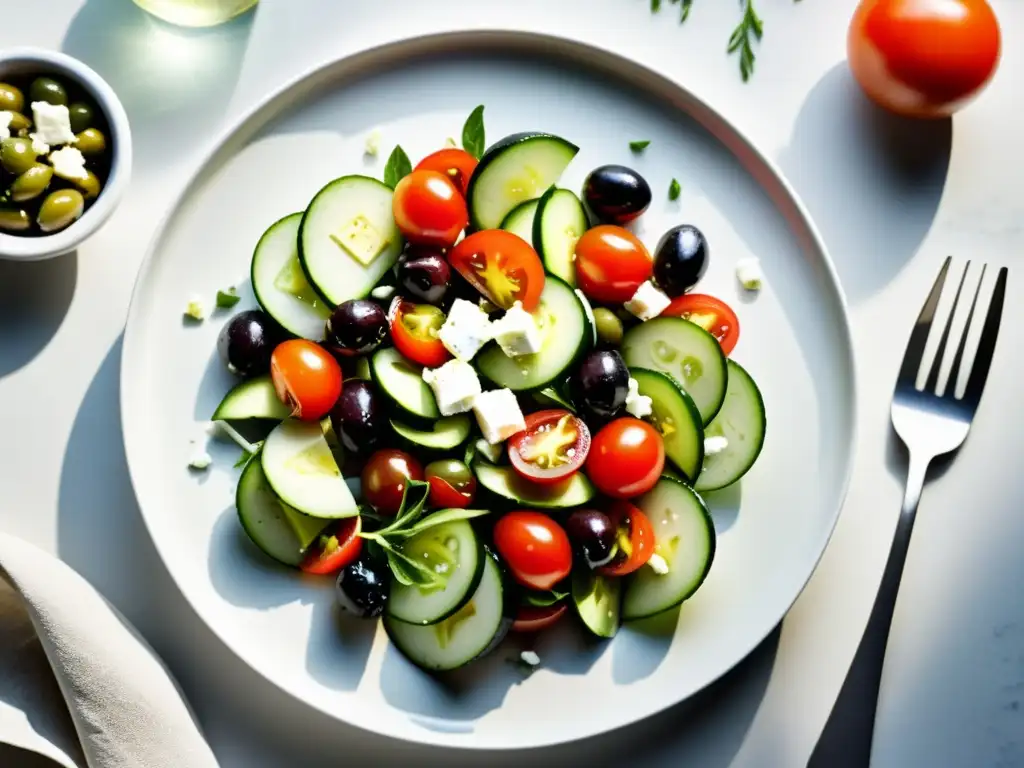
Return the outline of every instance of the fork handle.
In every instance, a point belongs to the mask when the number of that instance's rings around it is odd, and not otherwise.
[[[915,518],[928,466],[932,457],[919,457],[911,453],[905,496],[895,535],[878,592],[864,633],[835,705],[808,763],[808,768],[869,768],[874,727],[886,646]]]

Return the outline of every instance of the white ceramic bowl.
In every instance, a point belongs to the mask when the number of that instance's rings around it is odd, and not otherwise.
[[[0,233],[0,259],[31,261],[45,259],[71,252],[101,227],[117,207],[130,180],[132,161],[132,148],[130,128],[126,112],[110,85],[92,69],[77,59],[55,51],[26,47],[0,51],[0,82],[12,75],[55,75],[73,82],[85,90],[105,117],[109,127],[108,144],[113,152],[109,175],[99,196],[86,210],[80,219],[64,230],[44,236],[23,236]]]

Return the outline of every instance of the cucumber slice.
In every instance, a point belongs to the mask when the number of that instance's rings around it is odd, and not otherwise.
[[[700,414],[689,395],[675,381],[665,374],[644,369],[632,368],[629,375],[637,381],[639,394],[652,398],[652,413],[648,420],[661,432],[666,456],[684,475],[692,483],[700,473],[704,458],[704,431]]]
[[[486,151],[473,173],[467,193],[471,227],[476,230],[499,228],[509,213],[522,202],[538,197],[559,179],[565,169],[578,151],[577,146],[560,137],[541,133],[519,133],[505,137]]]
[[[500,567],[490,555],[484,555],[483,559],[483,573],[478,586],[471,598],[453,615],[439,623],[427,626],[404,623],[386,614],[383,623],[389,637],[398,650],[414,664],[427,671],[441,671],[455,669],[476,660],[494,648],[503,638],[512,623],[506,615],[504,586]]]
[[[258,242],[251,263],[251,282],[257,300],[266,313],[292,334],[313,340],[324,338],[325,324],[330,315],[330,309],[309,284],[298,258],[298,235],[303,214],[299,212],[285,217],[271,225]]]
[[[609,577],[593,571],[577,570],[572,576],[572,593],[573,603],[582,622],[596,636],[604,638],[612,638],[617,632],[620,625],[621,579]]]
[[[707,436],[724,436],[728,441],[728,446],[723,452],[705,458],[703,469],[694,486],[697,491],[708,491],[723,488],[737,481],[753,466],[763,446],[766,429],[766,414],[762,395],[750,375],[736,362],[728,360],[728,384],[724,402],[718,414],[705,430]]]
[[[231,389],[225,396],[211,417],[215,421],[255,419],[267,419],[280,421],[289,417],[291,412],[278,397],[269,374],[243,381]]]
[[[547,272],[560,278],[573,287],[576,283],[575,256],[575,243],[588,228],[589,223],[586,211],[577,196],[569,190],[551,187],[539,200],[534,221],[532,241],[545,266]]]
[[[450,417],[442,418],[435,422],[432,430],[421,430],[407,425],[395,420],[391,420],[390,424],[395,433],[413,445],[432,450],[448,450],[456,448],[466,440],[471,430],[471,422],[468,416],[461,414]]]
[[[444,589],[431,591],[414,586],[405,586],[393,578],[386,612],[390,618],[407,623],[421,625],[435,624],[455,614],[474,594],[482,576],[486,557],[482,543],[466,520],[459,520],[431,527],[403,542],[401,553],[449,576]]]
[[[586,504],[597,494],[594,487],[582,472],[575,473],[568,479],[552,485],[540,485],[521,478],[511,467],[494,465],[478,459],[472,463],[472,469],[480,484],[493,493],[528,507],[550,509],[571,508]]]
[[[651,491],[634,502],[646,514],[657,534],[655,553],[665,559],[669,569],[668,574],[660,575],[646,565],[627,578],[622,603],[623,620],[632,620],[652,616],[679,605],[694,594],[706,578],[714,558],[716,543],[713,521],[702,499],[684,483],[663,476]]]
[[[539,200],[531,199],[518,205],[510,211],[501,224],[500,228],[513,233],[532,244],[534,225],[534,220]]]
[[[542,335],[542,345],[539,353],[510,359],[497,344],[488,344],[476,358],[477,370],[498,387],[519,391],[544,388],[555,382],[564,379],[571,368],[592,346],[592,337],[584,306],[571,287],[558,278],[547,276],[537,309],[532,313]]]
[[[422,367],[409,361],[393,348],[385,348],[375,352],[371,359],[371,367],[374,381],[385,395],[403,413],[421,421],[426,420],[433,421],[441,417],[434,395],[429,386],[422,380]]]
[[[266,439],[260,457],[261,464],[269,484],[280,498],[299,512],[313,517],[335,519],[358,515],[358,506],[340,471],[320,424],[287,419],[272,430]]]
[[[365,297],[398,259],[403,243],[392,213],[392,190],[377,179],[359,175],[350,175],[331,181],[315,195],[302,217],[298,238],[299,259],[308,280],[320,296],[333,306],[348,300]]]
[[[720,409],[725,397],[728,378],[726,360],[716,339],[702,328],[691,322],[678,317],[660,317],[637,325],[625,334],[620,351],[628,367],[642,368],[666,373],[678,382],[691,397],[701,414],[703,425],[708,425]]]

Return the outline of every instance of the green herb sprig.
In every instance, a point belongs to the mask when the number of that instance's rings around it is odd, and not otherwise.
[[[756,58],[756,54],[753,47],[753,41],[760,42],[763,36],[763,24],[754,7],[753,0],[741,0],[744,6],[744,12],[741,20],[731,35],[727,48],[728,54],[739,53],[739,64],[742,81],[747,82],[753,73]]]

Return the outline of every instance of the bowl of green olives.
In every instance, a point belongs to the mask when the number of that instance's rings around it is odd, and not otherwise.
[[[111,87],[89,66],[60,52],[30,48],[0,51],[0,259],[41,260],[73,251],[108,219],[121,200],[131,174],[132,154],[130,128],[125,110]]]

